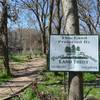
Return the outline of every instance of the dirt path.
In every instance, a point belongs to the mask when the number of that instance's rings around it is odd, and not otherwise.
[[[30,62],[26,62],[23,64],[18,65],[17,63],[17,65],[13,63],[9,64],[11,65],[11,68],[13,72],[14,76],[16,76],[16,78],[14,78],[8,82],[4,83],[5,84],[0,85],[0,100],[6,100],[4,99],[14,94],[15,93],[19,92],[22,88],[27,86],[27,85],[32,83],[38,76],[39,78],[39,71],[43,69],[45,64],[46,64],[46,63],[45,59],[41,59],[39,58],[37,59],[31,60]]]

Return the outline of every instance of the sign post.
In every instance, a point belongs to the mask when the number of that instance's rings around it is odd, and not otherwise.
[[[66,79],[66,75],[65,73],[67,72],[71,72],[75,73],[72,75],[78,75],[80,77],[82,72],[98,72],[99,70],[99,36],[97,35],[68,35],[64,34],[66,35],[51,35],[50,38],[50,42],[49,59],[49,70],[52,71],[64,72],[64,88],[65,94],[66,92],[66,85],[65,83]],[[81,93],[81,92],[77,94],[84,95],[82,94]],[[77,71],[78,73],[78,74],[76,73]],[[81,77],[80,80],[82,80]],[[72,86],[71,90],[73,88]],[[81,96],[79,97],[82,98]],[[70,79],[69,80],[70,82]],[[75,80],[74,81],[75,83]]]
[[[95,72],[99,71],[99,52],[98,48],[99,44],[99,40],[98,35],[76,35],[78,36],[74,35],[51,35],[50,38],[50,51],[49,56],[50,54],[49,61],[49,67],[50,71],[65,71],[63,72],[69,71],[67,72],[71,71],[78,72],[76,71],[81,72]]]

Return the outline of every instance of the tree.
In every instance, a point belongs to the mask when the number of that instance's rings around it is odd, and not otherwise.
[[[49,30],[48,28],[49,32],[49,35],[53,34],[52,33],[52,26],[53,14],[54,4],[54,0],[50,0],[50,5],[49,10],[50,8],[49,13]]]
[[[80,47],[78,45],[77,50],[78,51],[80,51]]]
[[[80,25],[81,31],[83,28],[83,32],[84,31],[91,34],[97,33],[99,30],[100,32],[99,27],[100,23],[99,25],[100,21],[100,0],[94,0],[96,1],[92,0],[78,0],[78,7],[79,11]]]
[[[64,15],[64,17],[66,22],[65,27],[65,33],[70,34],[74,34],[78,35],[79,33],[79,22],[78,13],[77,0],[62,0],[63,9],[64,13],[63,11]],[[69,72],[69,98],[68,96],[69,100],[83,100],[83,85],[82,87],[83,83],[82,85],[83,81],[83,76],[81,72]]]
[[[72,45],[72,53],[76,54],[74,53],[76,53],[76,49],[75,45]]]
[[[94,0],[96,1],[92,0],[77,0],[78,5],[78,9],[80,24],[80,32],[83,33],[93,34],[99,32],[100,32],[99,25],[100,27],[100,6],[99,8],[100,4],[100,0]],[[62,5],[61,0],[55,0],[53,12],[53,20],[52,18],[53,25],[52,30],[57,30],[53,32],[55,33],[59,33],[59,31],[60,29],[60,32],[65,31],[64,27],[65,29],[64,24],[67,22],[63,21],[62,9]],[[61,29],[58,27],[61,26]],[[58,16],[59,15],[61,16]]]
[[[42,44],[43,49],[42,47],[43,51],[43,53],[47,54],[46,53],[47,46],[46,42],[47,38],[46,40],[46,30],[47,26],[48,12],[49,8],[48,10],[49,4],[49,0],[26,0],[28,1],[24,0],[21,0],[24,6],[24,8],[29,10],[32,11],[36,18],[39,26],[39,28],[42,34],[42,40],[43,46]]]
[[[62,11],[62,4],[61,0],[55,0],[55,1],[54,5],[55,3],[54,7],[53,11],[54,9],[53,18],[53,23],[57,32],[57,34],[61,34],[62,24],[62,20],[63,16]]]
[[[51,7],[49,14],[51,16],[49,20],[49,21],[51,24],[52,27],[51,30],[52,35],[53,33],[56,34],[61,34],[62,32],[62,27],[63,29],[62,25],[63,27],[62,18],[63,20],[62,8],[62,4],[61,0],[51,0],[52,4],[51,2],[50,9]],[[52,19],[51,20],[51,18],[52,18]]]
[[[66,46],[65,49],[66,54],[67,53],[71,53],[71,47]]]
[[[7,15],[8,17],[7,12],[7,0],[4,0],[0,3],[2,3],[2,10],[1,17],[1,21],[0,25],[1,23],[0,28],[0,37],[1,35],[0,39],[2,43],[2,48],[3,56],[3,60],[6,71],[8,75],[12,75],[11,74],[9,66],[9,60],[8,47],[8,38],[7,25]]]

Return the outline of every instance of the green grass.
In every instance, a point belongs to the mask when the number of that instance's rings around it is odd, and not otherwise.
[[[0,64],[3,64],[3,60],[1,58],[0,60]]]
[[[28,60],[28,56],[29,54],[16,53],[15,55],[14,53],[9,55],[10,61],[21,63],[26,62]],[[0,64],[3,64],[3,60],[1,58],[0,60]]]
[[[46,57],[41,53],[34,53],[34,55],[31,55],[31,57],[29,52],[28,52],[26,53],[13,53],[9,55],[11,61],[19,63],[23,63],[31,59],[29,58],[32,57],[30,58],[35,58]]]
[[[32,90],[32,88],[31,87],[27,88],[22,94],[21,93],[19,97],[17,96],[11,99],[12,100],[21,100],[19,99],[24,100],[38,100],[38,99]]]
[[[100,98],[100,88],[87,87],[85,87],[84,90],[84,95],[86,95],[86,94],[89,90],[90,89],[91,89],[88,95],[88,96],[92,96],[98,98]]]
[[[57,83],[59,81],[63,81],[63,73],[58,73],[60,74],[56,76],[53,72],[43,72],[43,81],[47,84],[53,83]]]
[[[63,80],[63,73],[60,73],[60,76],[55,76],[54,73],[50,72],[44,72],[42,73],[43,75],[42,82],[37,84],[37,89],[39,93],[42,93],[46,95],[46,96],[49,95],[50,95],[54,98],[62,98],[59,100],[64,100],[64,94],[63,90],[64,92],[63,85],[62,84],[58,84],[60,85],[56,84],[52,85],[53,83],[57,83],[57,82],[62,80],[63,82],[62,78]],[[25,100],[39,100],[38,96],[36,94],[35,90],[32,89],[32,86],[30,87],[24,91],[21,95],[21,98]],[[13,99],[11,100],[15,100],[17,99]]]
[[[8,76],[4,70],[2,68],[0,71],[0,84],[1,84],[11,79],[11,76]]]
[[[47,86],[42,84],[38,84],[38,89],[40,93],[46,94],[45,95],[51,95],[52,96],[52,98],[60,98],[59,100],[64,100],[64,92],[62,92],[61,86],[56,86],[54,85],[54,86]],[[20,97],[21,98],[25,100],[39,100],[39,99],[30,86],[28,89],[26,89]],[[12,99],[12,100],[15,100],[15,99]],[[52,99],[53,100],[53,99]],[[57,100],[58,100],[58,99]]]
[[[39,92],[47,95],[51,95],[51,96],[56,98],[60,100],[64,100],[65,95],[68,95],[64,93],[64,86],[60,83],[58,82],[62,82],[63,80],[63,73],[58,73],[61,75],[57,76],[54,76],[56,75],[52,72],[44,72],[40,73],[42,74],[42,82],[37,85],[39,87],[37,88]],[[38,100],[38,98],[34,91],[33,92],[32,87],[29,87],[29,88],[25,90],[21,97],[22,98],[27,98],[24,100]],[[100,98],[100,88],[94,88],[89,92],[88,96],[93,96],[97,98]],[[84,76],[85,80],[94,80],[95,78],[94,74],[87,73],[86,72]],[[91,87],[84,87],[84,95],[86,95],[86,94]],[[60,84],[55,84],[58,83],[59,83]]]
[[[10,53],[9,56],[10,61],[16,62],[19,63],[23,63],[29,60],[30,60],[30,55],[31,55],[31,58],[42,58],[40,57],[45,58],[45,55],[40,51],[42,50],[35,50],[33,54],[31,54],[29,53],[31,52],[21,53]],[[0,58],[0,64],[3,64],[3,61],[1,55]]]
[[[24,62],[28,60],[27,56],[29,55],[25,54],[17,53],[19,54],[11,54],[10,56],[10,60],[14,61],[15,62],[20,62],[18,63]]]
[[[23,92],[25,93],[23,93],[21,98],[23,98],[25,100],[38,100],[34,92],[33,92],[31,87],[30,87]]]
[[[89,73],[84,73],[84,81],[96,80],[96,78],[95,74]]]

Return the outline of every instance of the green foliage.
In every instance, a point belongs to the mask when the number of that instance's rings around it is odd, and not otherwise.
[[[43,80],[46,84],[57,83],[59,81],[63,81],[63,73],[59,73],[59,77],[57,74],[57,76],[52,72],[45,72],[43,75]]]
[[[80,51],[80,47],[78,45],[77,47],[74,45],[73,44],[70,48],[70,46],[66,46],[65,49],[66,54],[67,53],[71,52],[72,53],[76,53],[76,51]]]
[[[48,96],[49,95],[53,97],[54,98],[56,98],[56,100],[61,100],[65,100],[65,96],[66,98],[68,94],[64,92],[64,87],[62,83],[64,75],[61,71],[57,77],[53,72],[49,72],[43,71],[45,72],[41,72],[42,78],[41,80],[43,80],[39,83],[37,83],[37,88],[33,89],[34,88],[30,87],[23,92],[20,97],[21,98],[25,100],[39,100],[39,97],[36,92],[37,90],[39,94],[40,93],[47,95],[45,96]],[[88,96],[94,96],[98,98],[100,98],[100,88],[94,88],[89,92]],[[94,74],[86,73],[84,75],[84,79],[87,80],[93,80],[95,79],[95,75]],[[88,91],[91,87],[84,87],[84,95],[86,95]],[[15,99],[14,99],[12,100],[17,100]],[[55,99],[53,99],[51,100],[55,100]]]
[[[29,53],[31,52],[21,53],[14,53],[16,54],[13,53],[9,55],[11,56],[9,56],[11,61],[21,63],[25,62],[33,58],[44,57],[45,57],[41,51],[39,50],[36,51],[35,50],[33,55],[31,54]]]
[[[63,91],[64,91],[64,89],[62,90],[63,86],[61,82],[63,81],[63,73],[58,73],[61,74],[59,76],[55,76],[55,74],[53,72],[43,72],[43,78],[42,78],[43,83],[38,84],[38,89],[42,93],[46,94],[46,95],[51,95],[52,97],[54,97],[54,98],[58,98],[59,96],[63,95]],[[62,91],[62,92],[61,92]]]
[[[22,98],[25,100],[38,100],[35,93],[33,91],[31,87],[29,87],[29,88],[25,90],[21,97]]]
[[[100,88],[92,88],[92,87],[86,87],[84,88],[84,95],[86,95],[88,91],[89,91],[89,93],[88,96],[93,96],[93,97],[100,98]],[[90,90],[91,89],[91,90]],[[90,91],[89,90],[90,90]]]
[[[18,53],[16,54],[10,54],[10,60],[14,61],[15,62],[21,62],[19,63],[24,62],[28,60],[27,56],[29,55],[27,54]]]
[[[0,64],[3,64],[3,59],[0,58]]]
[[[57,82],[62,80],[63,78],[63,73],[59,73],[62,75],[56,77],[54,74],[55,73],[49,72],[44,72],[43,74],[43,78],[41,83],[37,83],[37,88],[35,89],[34,90],[31,86],[23,92],[20,96],[21,99],[28,100],[39,100],[39,95],[37,94],[43,94],[48,97],[49,96],[51,96],[53,98],[63,98],[61,99],[59,100],[64,100],[64,94],[63,89],[64,91],[63,86],[62,84],[56,84],[52,85],[53,83],[57,83]],[[16,100],[14,97],[12,100]],[[35,92],[38,91],[38,93]],[[51,99],[54,100],[56,99]]]
[[[0,72],[0,84],[1,84],[11,79],[11,76],[8,76],[4,69],[1,69]]]
[[[31,87],[30,87],[26,89],[23,93],[18,96],[12,98],[11,100],[21,100],[19,99],[24,100],[38,100],[38,99],[34,93],[33,92]]]
[[[85,73],[84,76],[84,81],[86,81],[95,80],[96,78],[95,74],[89,73]]]

